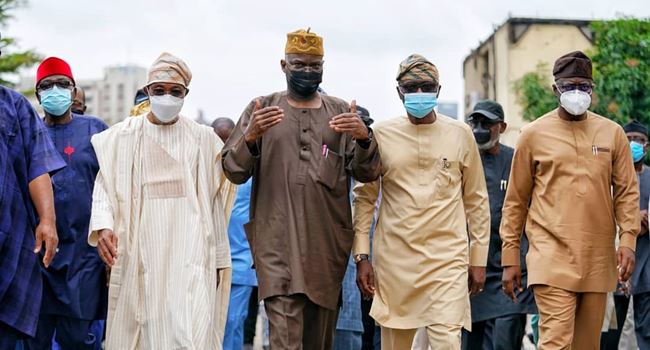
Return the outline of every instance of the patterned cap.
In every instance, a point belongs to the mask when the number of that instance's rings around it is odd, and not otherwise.
[[[415,80],[419,80],[439,82],[439,74],[436,66],[421,55],[417,54],[412,54],[400,63],[398,73],[396,79],[399,83]]]
[[[148,72],[148,80],[147,85],[155,83],[173,83],[180,84],[188,88],[192,77],[192,73],[184,61],[167,52],[163,52],[153,63]]]
[[[309,27],[306,31],[301,29],[287,34],[287,40],[285,48],[285,54],[306,54],[318,56],[324,56],[323,42],[323,38],[311,32]]]

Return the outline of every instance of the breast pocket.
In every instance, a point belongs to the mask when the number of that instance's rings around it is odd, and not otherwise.
[[[437,182],[435,199],[439,200],[446,199],[456,200],[460,199],[462,174],[460,168],[460,162],[456,161],[450,161],[443,159],[437,162],[437,166],[438,170],[436,176],[436,182]]]
[[[592,149],[592,169],[598,173],[605,174],[608,176],[610,175],[612,166],[612,153],[611,149],[607,147],[593,146]]]
[[[343,167],[344,159],[342,155],[330,150],[326,156],[322,156],[319,164],[317,181],[325,186],[329,191],[335,191],[337,188],[342,179],[343,175]]]

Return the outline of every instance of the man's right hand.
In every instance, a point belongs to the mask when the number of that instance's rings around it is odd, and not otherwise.
[[[521,282],[521,270],[520,266],[508,266],[503,268],[502,283],[504,292],[514,303],[518,303],[515,291],[516,290],[522,293],[524,289]]]
[[[97,249],[100,257],[108,267],[112,267],[114,264],[117,257],[118,238],[112,230],[104,229],[99,231],[99,235]]]
[[[284,111],[277,106],[272,106],[261,108],[261,104],[259,99],[257,98],[251,119],[244,133],[244,137],[245,141],[249,146],[253,146],[256,141],[269,129],[282,121],[284,117]]]
[[[363,298],[367,300],[371,299],[374,295],[375,291],[374,282],[374,271],[372,266],[370,262],[366,259],[357,262],[357,285],[362,294]]]

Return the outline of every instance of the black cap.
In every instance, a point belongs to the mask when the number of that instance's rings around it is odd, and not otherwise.
[[[140,89],[138,90],[137,91],[134,100],[134,106],[139,104],[149,99],[148,95],[144,92],[144,89]]]
[[[476,103],[472,112],[468,115],[468,120],[470,120],[476,115],[481,115],[490,120],[495,121],[504,121],[504,114],[503,109],[501,105],[495,101],[491,100],[483,100]]]
[[[643,134],[647,137],[648,133],[647,129],[643,124],[636,120],[633,120],[624,126],[624,130],[626,133],[633,132],[637,132]]]
[[[366,126],[367,127],[368,127],[374,123],[374,119],[370,118],[370,114],[368,110],[365,108],[359,105],[356,106],[357,110],[357,113],[360,117]]]

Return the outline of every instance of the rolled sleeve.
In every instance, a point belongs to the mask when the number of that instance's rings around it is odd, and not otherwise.
[[[221,153],[222,164],[223,170],[227,178],[235,184],[244,184],[252,175],[254,166],[260,160],[260,149],[257,148],[257,154],[253,154],[245,140],[244,135],[246,129],[252,116],[255,101],[252,101],[243,112],[233,132],[227,141]],[[260,147],[257,143],[255,147]]]

